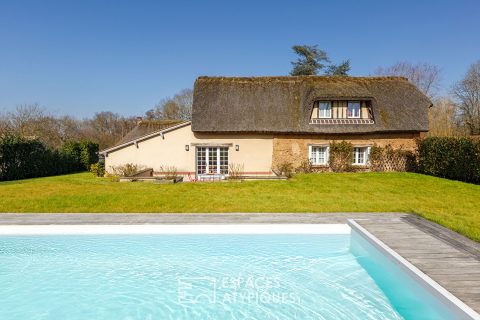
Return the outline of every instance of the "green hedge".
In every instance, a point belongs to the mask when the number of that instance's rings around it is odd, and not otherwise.
[[[1,181],[22,179],[64,174],[81,171],[85,170],[85,161],[89,161],[96,162],[96,152],[94,158],[92,155],[93,150],[98,150],[98,145],[92,147],[90,143],[77,143],[81,146],[79,156],[67,150],[50,150],[38,140],[30,139],[14,136],[6,136],[0,138],[0,179]]]
[[[423,173],[435,176],[456,180],[475,183],[480,183],[480,142],[469,138],[441,137],[430,137],[418,142],[418,157],[419,171]]]
[[[90,141],[70,141],[65,143],[62,149],[62,152],[67,155],[74,159],[78,166],[78,170],[81,171],[90,170],[91,165],[98,162],[98,157],[99,145]]]

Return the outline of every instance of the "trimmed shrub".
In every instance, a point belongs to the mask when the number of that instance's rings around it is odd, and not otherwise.
[[[450,179],[476,183],[480,183],[480,142],[469,138],[445,137],[430,137],[423,140],[418,141],[418,164],[420,172],[426,174]]]
[[[353,151],[353,146],[350,142],[343,141],[339,143],[333,141],[330,145],[330,152],[329,165],[332,171],[337,172],[345,172],[352,171]]]
[[[105,168],[103,163],[97,162],[99,163],[91,164],[90,167],[90,172],[96,177],[104,177],[105,175]]]

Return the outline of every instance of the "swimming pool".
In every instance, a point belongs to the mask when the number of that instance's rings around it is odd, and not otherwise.
[[[429,287],[404,270],[398,263],[375,246],[360,230],[352,230],[346,225],[246,225],[178,226],[51,226],[3,227],[0,233],[0,319],[116,319],[120,320],[189,319],[453,319],[468,319],[468,314],[443,300]]]

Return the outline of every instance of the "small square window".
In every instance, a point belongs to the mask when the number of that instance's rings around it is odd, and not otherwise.
[[[369,147],[354,147],[353,156],[353,164],[356,165],[365,165],[368,163],[369,151]]]
[[[312,165],[324,165],[328,164],[328,159],[329,155],[327,146],[309,146],[309,159]]]
[[[361,108],[360,106],[360,102],[348,102],[348,106],[347,117],[350,118],[360,118],[360,112]]]
[[[331,102],[319,102],[319,106],[318,117],[321,118],[331,118],[332,114],[331,110],[332,110]]]

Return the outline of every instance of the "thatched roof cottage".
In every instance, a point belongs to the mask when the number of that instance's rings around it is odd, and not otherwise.
[[[274,175],[274,168],[282,163],[291,163],[294,167],[307,160],[315,167],[328,169],[329,145],[334,141],[350,141],[354,146],[353,165],[368,170],[369,148],[375,144],[381,146],[389,145],[407,150],[415,148],[415,140],[428,131],[428,109],[432,104],[430,100],[404,77],[356,77],[286,76],[282,77],[199,77],[195,83],[192,120],[187,122],[142,122],[115,146],[102,151],[106,158],[106,168],[129,163],[133,163],[158,170],[163,166],[175,166],[181,174],[204,179],[224,177],[229,174],[229,167],[242,168],[243,175],[258,176]]]

